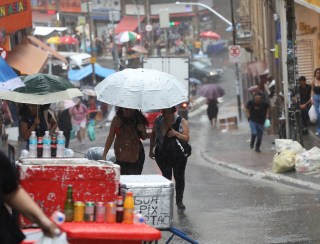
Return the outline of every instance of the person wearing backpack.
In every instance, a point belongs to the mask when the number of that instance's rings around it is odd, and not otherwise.
[[[171,108],[161,110],[161,114],[156,118],[150,139],[150,148],[149,155],[151,159],[155,160],[164,177],[171,180],[173,175],[175,180],[176,200],[176,204],[179,210],[184,210],[185,206],[183,203],[183,197],[185,186],[185,172],[187,161],[187,156],[181,156],[179,149],[176,145],[176,139],[187,143],[189,140],[189,129],[187,121],[183,118],[176,114],[177,110],[175,106]]]
[[[145,159],[145,152],[140,139],[144,140],[147,138],[146,127],[148,125],[148,121],[140,111],[136,109],[122,108],[120,107],[117,112],[115,116],[112,120],[102,156],[102,159],[105,160],[108,152],[113,142],[114,142],[114,147],[116,159],[116,164],[120,165],[120,171],[121,175],[141,175]]]

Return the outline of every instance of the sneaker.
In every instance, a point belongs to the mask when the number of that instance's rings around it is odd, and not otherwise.
[[[256,148],[255,151],[259,153],[261,153],[261,150],[258,148]]]
[[[254,144],[250,143],[250,148],[253,149],[254,148]]]

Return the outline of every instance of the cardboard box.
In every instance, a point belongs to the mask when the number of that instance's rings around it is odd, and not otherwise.
[[[120,167],[110,162],[104,161],[95,161],[82,158],[30,158],[21,160],[17,163],[19,174],[20,182],[22,186],[30,195],[34,200],[43,210],[47,216],[51,216],[55,210],[64,211],[64,202],[66,198],[68,184],[73,184],[73,195],[74,201],[92,201],[96,202],[100,201],[104,202],[115,201],[118,195],[120,174]],[[21,223],[22,227],[30,227],[30,222],[21,217]]]
[[[120,175],[120,186],[122,194],[124,194],[129,191],[133,192],[134,197],[135,201],[135,211],[140,211],[145,218],[146,219],[146,223],[156,228],[163,229],[169,228],[172,226],[173,210],[174,183],[160,175]]]
[[[220,129],[223,130],[236,129],[238,128],[237,117],[235,116],[232,117],[224,118],[219,119]]]

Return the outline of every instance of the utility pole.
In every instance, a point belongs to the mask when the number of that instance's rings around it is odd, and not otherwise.
[[[116,70],[120,69],[119,68],[119,57],[117,47],[115,34],[114,21],[114,13],[112,9],[110,12],[109,10],[109,18],[111,19],[112,23],[112,35],[113,45],[114,53],[114,57],[115,61],[114,59]]]
[[[95,57],[93,47],[92,32],[91,9],[91,4],[93,4],[89,1],[87,1],[87,11],[88,15],[89,33],[90,46],[91,52],[91,56],[92,56],[90,61],[92,66],[92,80],[94,85],[96,85],[97,81],[96,83],[95,66]]]
[[[235,63],[235,67],[236,85],[236,89],[237,101],[238,109],[239,121],[242,121],[241,101],[240,92],[240,83],[239,68],[238,63]],[[232,30],[233,36],[233,45],[236,45],[236,32],[237,32],[234,19],[234,13],[233,4],[233,0],[230,0],[231,6],[231,17],[233,32]]]
[[[289,95],[288,107],[289,115],[287,119],[289,119],[289,136],[286,137],[291,139],[296,140],[303,146],[303,140],[301,124],[301,114],[299,94],[298,75],[298,70],[296,52],[296,36],[295,13],[294,0],[287,0],[286,10],[287,24],[287,61],[288,83],[288,97]]]

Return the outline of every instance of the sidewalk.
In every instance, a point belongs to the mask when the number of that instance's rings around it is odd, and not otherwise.
[[[249,145],[250,141],[250,130],[246,118],[244,117],[242,122],[238,123],[238,129],[225,131],[225,132],[219,129],[212,129],[208,127],[205,127],[206,132],[202,133],[203,137],[203,144],[201,154],[204,158],[212,163],[216,164],[252,177],[270,180],[280,182],[284,184],[293,185],[299,187],[320,190],[320,168],[319,170],[306,173],[296,172],[295,171],[286,173],[278,174],[272,173],[272,163],[275,152],[274,140],[279,137],[276,135],[268,135],[265,131],[261,147],[261,153],[258,153],[251,149]],[[304,144],[306,149],[310,149],[311,147],[320,145],[320,138],[314,134],[314,128],[310,126],[309,135],[304,136]],[[223,109],[219,116],[221,118],[229,117],[231,112],[233,116],[237,116],[234,112]]]

